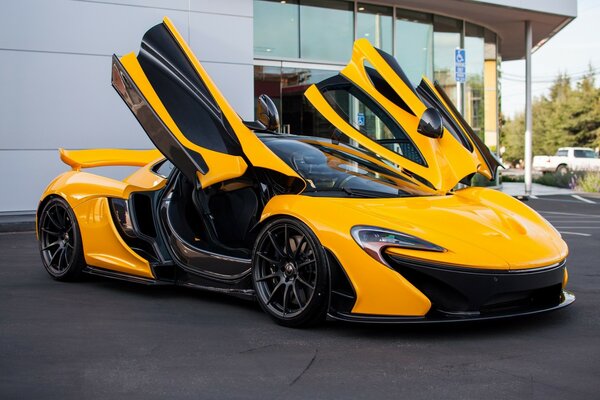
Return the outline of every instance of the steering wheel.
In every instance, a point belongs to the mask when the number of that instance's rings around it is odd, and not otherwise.
[[[338,189],[339,189],[343,188],[346,183],[355,178],[357,178],[356,176],[349,174],[348,176],[344,177],[341,181],[337,182],[336,181],[333,187],[333,188]]]

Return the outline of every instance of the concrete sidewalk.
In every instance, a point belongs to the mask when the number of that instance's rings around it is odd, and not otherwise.
[[[560,195],[570,195],[577,194],[575,190],[554,187],[533,183],[532,186],[532,195],[535,196]],[[525,194],[525,187],[523,182],[505,182],[498,188],[503,192],[512,196],[519,196]]]

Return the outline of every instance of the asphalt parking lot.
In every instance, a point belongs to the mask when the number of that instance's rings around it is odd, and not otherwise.
[[[215,294],[168,287],[150,287],[98,278],[76,283],[61,283],[51,280],[42,267],[33,232],[0,233],[0,399],[85,398],[203,398],[268,398],[471,399],[599,399],[600,393],[600,199],[565,196],[546,196],[527,202],[556,226],[570,246],[569,268],[570,278],[569,288],[577,297],[576,304],[555,313],[503,321],[446,325],[363,326],[331,322],[312,330],[294,330],[276,326],[255,304]]]

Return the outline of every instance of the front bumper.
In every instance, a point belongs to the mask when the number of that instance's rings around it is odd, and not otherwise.
[[[562,308],[574,302],[576,296],[562,289],[565,272],[565,261],[548,267],[525,270],[505,271],[477,269],[435,264],[425,261],[404,258],[387,254],[386,259],[388,265],[398,272],[420,291],[429,298],[432,304],[430,311],[424,316],[410,317],[400,316],[364,315],[330,310],[329,318],[347,321],[381,323],[444,322],[487,320],[537,314]]]

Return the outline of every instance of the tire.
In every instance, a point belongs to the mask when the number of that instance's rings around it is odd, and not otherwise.
[[[39,243],[40,253],[44,267],[52,278],[59,281],[73,281],[79,279],[86,264],[84,259],[81,235],[77,220],[71,207],[65,200],[59,197],[52,197],[43,207],[39,215],[38,225]]]
[[[316,235],[303,223],[293,218],[278,218],[268,223],[259,233],[253,250],[252,271],[252,279],[257,299],[262,309],[280,325],[299,328],[316,325],[325,319],[329,298],[329,268],[325,252]]]
[[[556,170],[556,173],[560,175],[566,175],[569,171],[568,167],[566,165],[562,164],[558,166]]]

